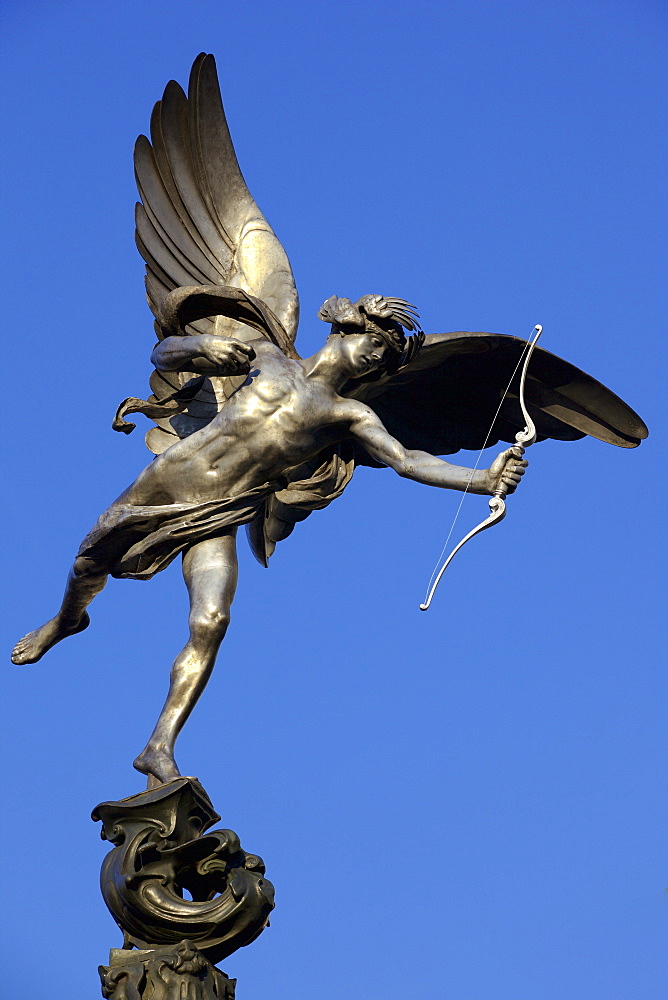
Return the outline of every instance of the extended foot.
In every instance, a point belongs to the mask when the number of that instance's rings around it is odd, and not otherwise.
[[[133,763],[134,768],[147,776],[156,778],[159,783],[165,783],[180,776],[180,772],[171,753],[164,749],[153,748],[148,745]]]
[[[80,632],[87,628],[90,623],[90,617],[85,611],[80,621],[76,624],[67,624],[60,620],[58,616],[52,619],[39,628],[25,635],[15,646],[11,657],[13,663],[20,665],[37,662],[51,647],[66,637]]]

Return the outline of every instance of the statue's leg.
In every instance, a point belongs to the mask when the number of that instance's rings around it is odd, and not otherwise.
[[[36,662],[54,645],[66,637],[82,631],[87,627],[90,621],[86,609],[93,599],[104,588],[108,575],[107,570],[93,560],[83,557],[77,557],[69,575],[61,607],[56,616],[37,629],[23,637],[14,648],[11,661],[19,665]]]
[[[187,550],[183,559],[183,571],[190,597],[189,640],[174,662],[171,673],[169,692],[156,726],[144,750],[134,762],[135,768],[149,776],[149,788],[180,775],[174,759],[175,741],[206,685],[211,674],[219,647],[229,624],[230,608],[235,594],[237,581],[236,527],[223,536],[198,543]]]

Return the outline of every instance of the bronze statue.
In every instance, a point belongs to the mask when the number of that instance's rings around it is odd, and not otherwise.
[[[367,294],[356,302],[331,296],[318,313],[332,328],[322,349],[302,360],[293,348],[298,320],[297,295],[287,255],[248,191],[238,166],[224,115],[213,56],[201,54],[194,63],[187,97],[175,82],[169,83],[151,118],[151,142],[141,135],[134,154],[141,204],[137,205],[136,236],[147,270],[146,286],[159,341],[153,352],[152,396],[146,401],[132,397],[122,403],[114,421],[115,430],[132,431],[124,415],[140,411],[157,423],[147,434],[147,446],[158,456],[102,515],[79,549],[58,615],[16,644],[14,663],[33,663],[57,642],[88,627],[87,607],[109,577],[149,579],[181,553],[190,600],[190,639],[173,664],[168,697],[148,743],[134,763],[154,787],[180,776],[174,758],[174,742],[206,685],[227,627],[237,579],[236,529],[246,524],[251,547],[263,565],[296,523],[341,495],[357,464],[392,468],[400,475],[431,485],[493,496],[515,491],[527,464],[519,444],[502,451],[487,470],[470,470],[433,457],[513,439],[525,425],[524,412],[530,413],[538,439],[576,440],[587,434],[620,447],[636,447],[648,432],[641,419],[610,390],[564,361],[536,347],[526,382],[526,401],[520,405],[519,368],[528,344],[520,338],[488,333],[422,334],[414,307],[402,299]]]

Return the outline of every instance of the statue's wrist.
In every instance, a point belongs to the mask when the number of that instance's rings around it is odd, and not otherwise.
[[[477,470],[473,475],[470,491],[482,495],[492,495],[494,487],[493,480],[490,469]]]
[[[216,338],[210,334],[200,334],[193,338],[191,338],[195,341],[194,346],[197,351],[197,355],[211,361],[210,354],[210,350],[213,345]]]

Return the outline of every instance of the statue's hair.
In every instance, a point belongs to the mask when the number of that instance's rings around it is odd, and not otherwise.
[[[396,371],[414,358],[423,340],[418,314],[414,306],[402,299],[385,297],[380,295],[365,295],[354,303],[350,299],[332,296],[324,302],[318,313],[318,318],[331,323],[331,334],[346,335],[377,333],[389,347],[387,359],[382,368],[386,371]],[[417,336],[406,339],[405,330],[416,331]],[[381,372],[365,376],[365,380],[380,377]]]

